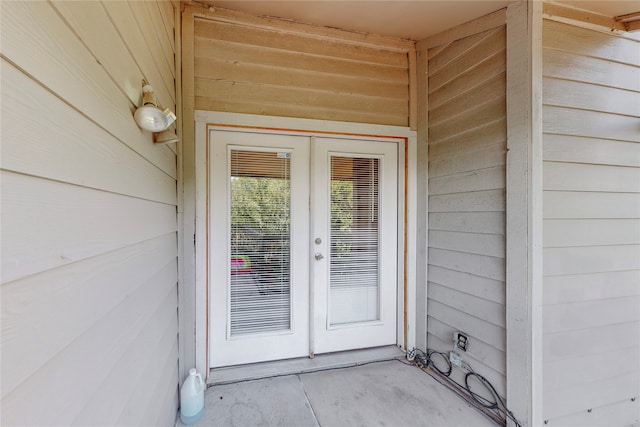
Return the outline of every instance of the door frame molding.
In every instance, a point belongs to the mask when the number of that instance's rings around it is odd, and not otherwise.
[[[417,180],[417,139],[416,132],[405,127],[268,116],[196,110],[195,115],[195,201],[195,221],[194,252],[185,251],[185,258],[194,256],[192,260],[185,259],[186,266],[192,261],[195,266],[195,306],[180,309],[195,309],[195,327],[196,369],[209,377],[209,319],[210,299],[208,261],[208,137],[210,129],[308,136],[328,136],[349,139],[372,139],[399,143],[404,149],[398,150],[399,171],[398,182],[399,203],[398,209],[398,264],[397,345],[406,350],[415,347],[416,313],[425,309],[426,301],[418,301],[416,297],[416,276],[417,194],[416,190]]]

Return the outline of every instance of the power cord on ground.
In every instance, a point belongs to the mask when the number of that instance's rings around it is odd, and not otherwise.
[[[483,407],[495,411],[504,419],[505,423],[507,418],[513,421],[517,427],[523,427],[513,414],[507,407],[503,399],[497,392],[491,383],[484,377],[474,371],[468,363],[464,362],[462,367],[466,372],[464,385],[458,383],[450,377],[453,368],[447,353],[429,349],[426,353],[421,350],[415,348],[407,352],[407,359],[423,369],[429,368],[433,369],[467,391],[473,400]],[[468,381],[472,378],[478,380],[489,392],[493,398],[493,400],[486,399],[471,389]]]

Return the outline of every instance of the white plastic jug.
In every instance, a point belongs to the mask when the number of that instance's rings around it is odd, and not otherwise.
[[[205,384],[200,374],[193,368],[189,370],[189,375],[184,382],[180,389],[180,419],[183,424],[194,424],[200,420],[204,412],[204,396]]]

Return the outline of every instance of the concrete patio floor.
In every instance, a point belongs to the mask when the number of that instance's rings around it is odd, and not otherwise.
[[[496,424],[423,371],[400,360],[392,360],[351,367],[275,377],[209,387],[205,394],[205,413],[202,420],[198,422],[198,426],[320,426],[324,427],[371,426],[450,426],[496,427]],[[178,419],[176,426],[183,426]]]

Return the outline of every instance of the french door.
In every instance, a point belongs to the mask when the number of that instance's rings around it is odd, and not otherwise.
[[[208,151],[208,227],[210,310],[210,366],[215,367],[305,356],[312,354],[392,344],[396,343],[397,244],[397,144],[388,142],[211,130]]]
[[[317,138],[312,141],[312,241],[312,295],[313,301],[312,348],[315,353],[320,353],[393,344],[396,338],[397,246],[397,144],[387,142]]]

